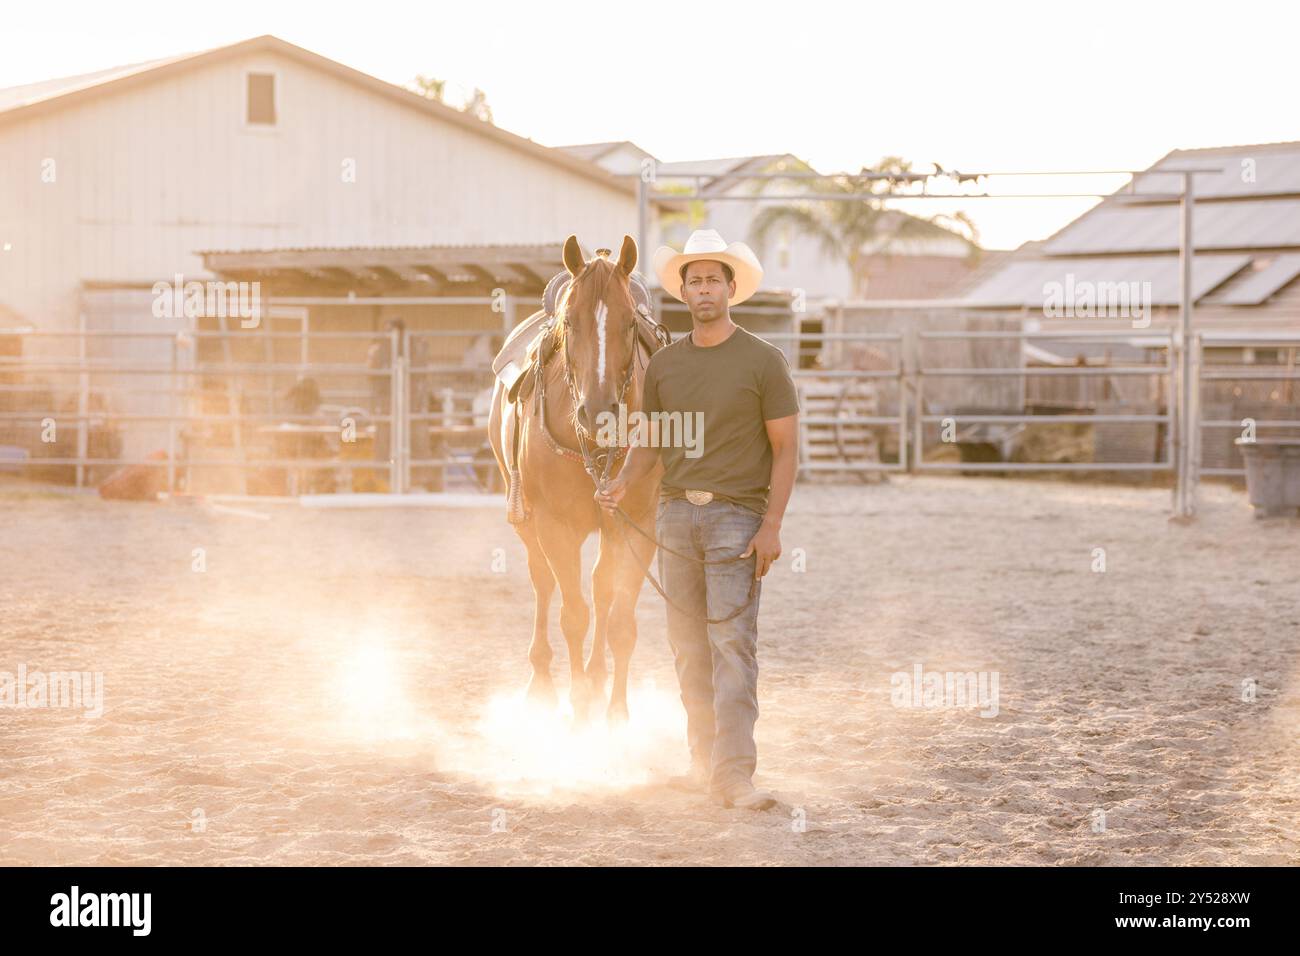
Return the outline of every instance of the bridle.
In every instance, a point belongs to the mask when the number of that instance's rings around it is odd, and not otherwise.
[[[578,439],[580,459],[586,471],[599,488],[603,488],[609,478],[613,465],[626,454],[627,448],[618,445],[593,452],[587,439],[585,428],[575,422],[575,433]],[[579,281],[591,269],[591,262],[570,283],[558,312],[563,329],[564,376],[575,410],[580,407],[581,401],[577,388],[574,363],[571,358],[570,349],[573,327],[568,321],[568,304]],[[618,392],[618,406],[624,405],[628,388],[634,377],[638,355],[637,342],[637,321],[634,308],[633,320],[629,324],[629,358]],[[612,271],[599,291],[598,297],[603,302],[605,289],[613,275]],[[539,398],[540,403],[544,403],[544,387]],[[539,378],[544,383],[545,375]]]

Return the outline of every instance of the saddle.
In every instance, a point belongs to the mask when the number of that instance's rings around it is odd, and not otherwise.
[[[504,437],[510,442],[506,452],[509,476],[507,497],[509,522],[516,525],[527,521],[528,515],[522,499],[522,491],[517,458],[523,406],[534,391],[536,382],[558,346],[553,335],[559,303],[572,278],[566,269],[552,278],[547,284],[543,298],[543,308],[518,325],[511,331],[492,364],[494,374],[501,383],[509,402],[503,427]],[[634,273],[630,278],[630,287],[635,306],[639,357],[643,366],[653,353],[671,341],[667,328],[654,320],[649,292],[643,280]]]

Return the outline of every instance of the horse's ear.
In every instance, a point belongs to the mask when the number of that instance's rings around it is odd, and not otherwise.
[[[637,264],[638,254],[637,244],[631,236],[625,234],[620,254],[618,266],[625,276],[631,276]]]
[[[584,269],[585,263],[576,235],[570,235],[565,242],[563,250],[563,260],[566,268],[571,276],[576,276]]]

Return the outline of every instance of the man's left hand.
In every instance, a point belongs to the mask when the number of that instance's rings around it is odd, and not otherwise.
[[[764,523],[751,540],[746,550],[740,557],[747,557],[751,552],[757,555],[755,570],[755,577],[760,578],[764,576],[775,561],[780,557],[781,551],[779,533],[779,529]]]

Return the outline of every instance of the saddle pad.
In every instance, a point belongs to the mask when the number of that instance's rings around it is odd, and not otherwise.
[[[541,331],[541,326],[549,315],[543,310],[539,310],[512,329],[492,363],[493,372],[499,377],[504,369],[512,363],[521,368],[528,354]]]

